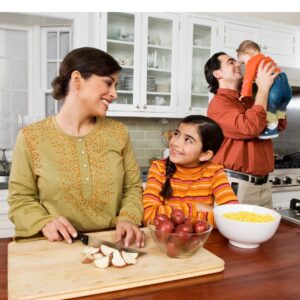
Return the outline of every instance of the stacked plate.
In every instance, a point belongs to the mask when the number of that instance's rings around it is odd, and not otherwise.
[[[159,92],[163,92],[167,93],[170,92],[170,85],[168,84],[157,84],[156,87],[156,91]]]
[[[147,77],[147,91],[152,92],[156,91],[156,89],[155,78],[153,77]]]
[[[124,77],[123,85],[122,85],[124,90],[133,90],[133,76],[124,76],[123,79]]]

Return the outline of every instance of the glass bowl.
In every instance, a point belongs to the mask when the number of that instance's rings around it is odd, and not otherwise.
[[[162,252],[166,254],[167,256],[175,258],[185,258],[190,257],[195,254],[198,250],[202,248],[209,236],[213,228],[210,224],[206,223],[207,227],[206,231],[199,233],[186,233],[182,234],[176,233],[163,233],[158,231],[154,225],[148,223],[148,226],[151,236]]]

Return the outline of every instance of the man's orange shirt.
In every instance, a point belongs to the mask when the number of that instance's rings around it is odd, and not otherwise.
[[[258,67],[262,60],[264,61],[264,64],[272,62],[271,63],[276,66],[276,64],[270,57],[266,57],[266,56],[260,53],[251,58],[246,65],[245,71],[242,88],[241,92],[241,96],[246,97],[252,97],[252,93],[253,81],[255,80],[257,73]],[[274,71],[279,72],[281,72],[280,71],[279,67]]]
[[[260,133],[267,125],[266,117],[266,113],[262,106],[258,105],[254,105],[254,99],[246,97],[241,102],[239,99],[239,92],[231,89],[218,89],[216,94],[209,104],[207,115],[219,124],[223,131],[224,136],[224,140],[220,149],[213,158],[214,162],[221,164],[227,169],[254,175],[259,176],[265,176],[274,169],[273,145],[271,139],[262,140],[257,138]],[[282,131],[286,126],[286,118],[279,120],[279,127]]]

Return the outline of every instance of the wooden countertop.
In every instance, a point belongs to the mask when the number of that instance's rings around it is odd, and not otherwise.
[[[261,299],[265,300],[270,299],[289,299],[293,300],[299,298],[300,290],[299,280],[300,276],[300,227],[289,222],[282,220],[280,225],[274,237],[270,240],[262,244],[259,248],[253,249],[241,249],[230,245],[226,239],[222,237],[218,231],[214,230],[206,244],[205,248],[221,258],[225,261],[225,268],[224,272],[165,283],[97,295],[78,298],[77,299],[93,300],[100,299],[128,299],[132,300],[169,299],[176,300],[189,299],[218,299],[222,300],[231,299]],[[0,291],[1,299],[7,299],[7,246],[11,239],[0,239]]]

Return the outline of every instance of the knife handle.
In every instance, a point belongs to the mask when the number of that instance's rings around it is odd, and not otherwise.
[[[77,237],[71,239],[76,240],[80,240],[84,245],[88,245],[88,242],[89,236],[84,234],[79,233],[78,232]]]

